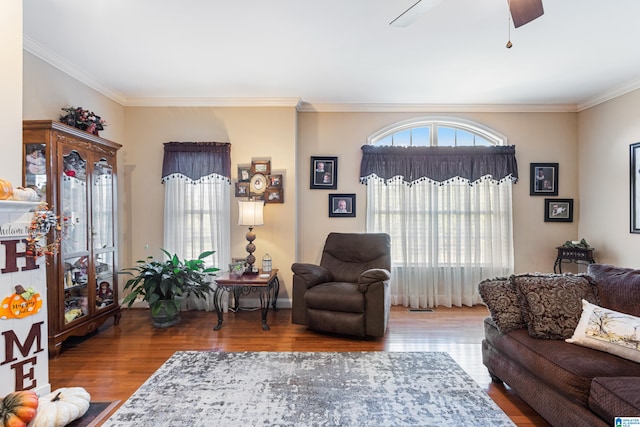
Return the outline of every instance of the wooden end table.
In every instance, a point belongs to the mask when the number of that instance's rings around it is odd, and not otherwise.
[[[222,301],[224,291],[233,292],[235,297],[234,307],[237,312],[239,305],[239,298],[240,294],[247,295],[251,292],[255,292],[259,294],[260,304],[262,319],[262,329],[266,331],[270,330],[266,320],[269,307],[272,301],[274,311],[276,311],[276,304],[279,288],[278,269],[274,269],[268,273],[264,273],[260,269],[259,274],[243,275],[237,275],[228,273],[224,273],[214,279],[217,285],[214,294],[214,306],[217,313],[218,321],[213,330],[221,330],[223,322]]]
[[[593,255],[594,248],[570,248],[560,246],[562,247],[556,247],[557,251],[557,256],[554,265],[554,273],[562,273],[562,263],[563,261],[579,263],[583,263],[590,264],[595,262]]]

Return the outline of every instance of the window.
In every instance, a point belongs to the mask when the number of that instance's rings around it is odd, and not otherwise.
[[[392,125],[369,138],[370,149],[364,148],[362,182],[367,185],[367,232],[388,232],[392,241],[392,303],[415,307],[475,305],[481,303],[476,285],[485,278],[509,275],[513,270],[513,251],[511,194],[512,182],[516,179],[515,148],[505,146],[506,138],[479,124],[448,118],[423,118]]]

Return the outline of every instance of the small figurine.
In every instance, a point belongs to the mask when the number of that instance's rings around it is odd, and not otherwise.
[[[104,281],[99,284],[99,286],[96,297],[96,301],[98,305],[106,303],[109,303],[113,301],[113,291],[109,282]]]

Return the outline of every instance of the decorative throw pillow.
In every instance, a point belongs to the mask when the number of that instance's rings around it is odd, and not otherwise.
[[[602,351],[640,363],[640,318],[597,306],[583,299],[582,303],[583,311],[577,327],[572,337],[566,340],[567,342]]]
[[[565,339],[571,337],[580,319],[582,310],[581,301],[585,299],[593,303],[598,303],[594,282],[589,276],[566,273],[567,274],[531,274],[510,276],[520,296],[520,303],[524,320],[527,325],[529,335],[536,338],[551,339]]]
[[[487,306],[490,312],[492,318],[501,332],[506,333],[515,329],[526,328],[526,324],[523,319],[520,306],[518,294],[512,282],[507,278],[497,278],[482,281],[478,286],[480,295],[483,301]]]

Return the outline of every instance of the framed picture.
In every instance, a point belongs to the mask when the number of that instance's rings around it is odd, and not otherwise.
[[[254,174],[258,174],[267,175],[271,173],[271,164],[270,160],[253,160],[251,166],[251,171],[252,175]]]
[[[280,189],[282,188],[283,180],[283,175],[281,174],[273,174],[268,176],[268,187],[271,189]]]
[[[249,182],[251,177],[251,166],[249,165],[238,165],[238,182]]]
[[[268,188],[265,193],[265,197],[264,198],[265,204],[268,203],[284,203],[283,191],[280,187],[280,189],[276,188]]]
[[[573,199],[545,199],[545,213],[544,222],[573,222]]]
[[[237,182],[235,185],[235,197],[249,197],[250,195],[249,183],[247,182]]]
[[[640,233],[640,143],[630,144],[630,233]]]
[[[329,194],[329,217],[356,217],[356,194]]]
[[[558,196],[558,163],[530,163],[530,196]]]
[[[331,157],[311,156],[310,167],[310,189],[337,189],[337,167],[338,157]]]

